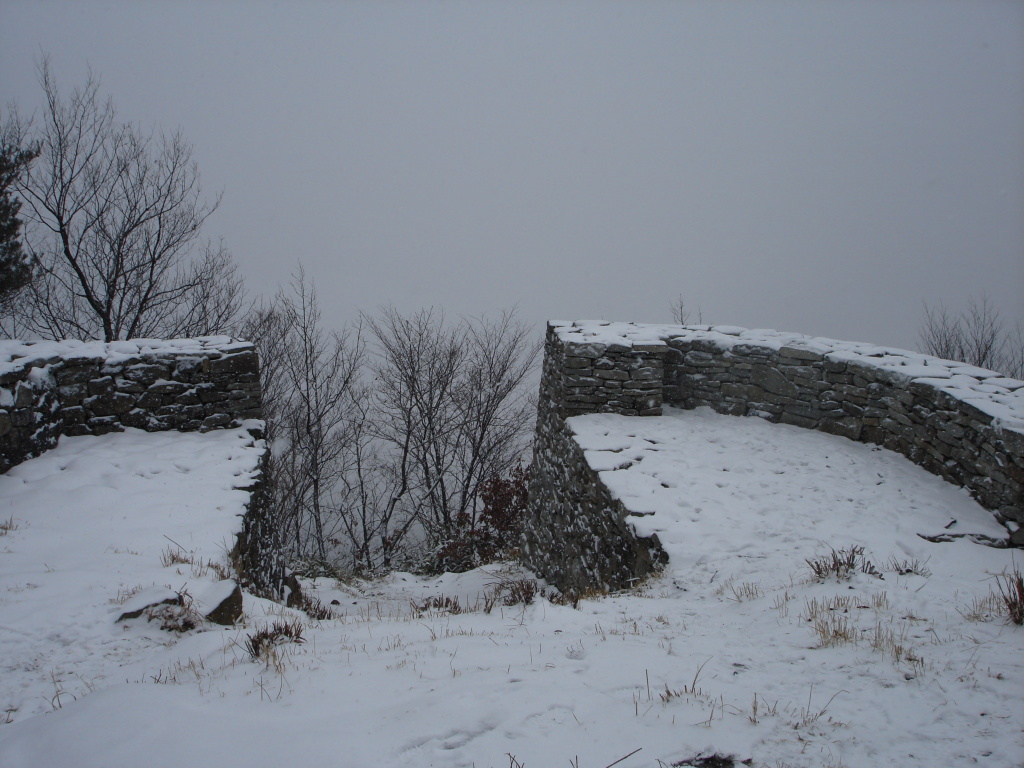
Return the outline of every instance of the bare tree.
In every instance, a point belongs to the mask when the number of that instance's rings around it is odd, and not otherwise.
[[[461,479],[456,504],[457,513],[466,516],[471,528],[476,525],[480,490],[485,482],[506,474],[520,462],[525,448],[524,438],[529,432],[535,412],[535,402],[524,390],[524,384],[539,352],[539,344],[530,339],[530,328],[516,320],[513,312],[505,312],[497,319],[475,318],[464,322],[468,353],[456,398],[460,426],[456,447],[456,468]]]
[[[371,385],[363,385],[356,390],[352,399],[353,407],[348,428],[350,438],[347,442],[346,471],[343,475],[338,491],[340,518],[349,547],[352,564],[356,570],[366,573],[390,570],[403,551],[407,536],[417,523],[414,507],[408,503],[411,487],[406,455],[378,437],[376,402]]]
[[[374,354],[369,357],[360,329],[340,334],[323,331],[316,294],[300,268],[289,290],[280,291],[273,301],[252,307],[241,330],[259,347],[269,437],[274,453],[275,503],[281,527],[280,536],[295,561],[373,573],[414,561],[426,546],[434,549],[475,529],[488,488],[498,488],[494,480],[510,472],[521,460],[534,408],[522,389],[540,347],[509,311],[495,320],[471,319],[448,325],[441,314],[426,310],[407,316],[388,308],[375,318],[363,316]]]
[[[463,336],[458,330],[446,326],[443,315],[427,309],[406,318],[393,308],[384,308],[379,319],[363,318],[376,340],[375,358],[371,366],[376,386],[377,409],[376,436],[390,446],[394,482],[391,504],[409,504],[430,538],[436,540],[452,527],[454,518],[448,485],[452,480],[453,455],[451,450],[459,428],[455,397],[459,374],[467,354]]]
[[[691,319],[691,312],[681,293],[670,305],[670,312],[674,323],[678,325],[688,325]],[[698,306],[696,317],[696,323],[702,323],[702,311]]]
[[[529,342],[529,328],[515,320],[513,313],[504,313],[498,320],[470,319],[450,327],[441,314],[426,309],[407,318],[391,308],[383,310],[379,319],[365,318],[376,344],[373,368],[379,401],[377,428],[379,438],[389,445],[394,462],[395,487],[410,506],[432,547],[445,543],[459,527],[475,524],[478,511],[482,483],[511,469],[521,457],[533,411],[522,388],[538,352],[539,344]]]
[[[293,313],[286,312],[281,305],[279,295],[269,302],[262,299],[253,303],[238,324],[233,335],[249,340],[256,346],[260,362],[260,378],[263,410],[268,440],[273,444],[279,432],[284,404],[290,391],[284,372],[284,363],[292,331],[290,324],[294,317]]]
[[[31,226],[25,239],[40,276],[32,283],[31,326],[43,336],[112,339],[152,336],[198,335],[213,332],[228,325],[241,308],[242,286],[231,257],[222,246],[201,245],[200,229],[218,205],[204,202],[192,150],[180,133],[147,137],[129,123],[119,123],[112,100],[100,100],[98,79],[90,75],[84,86],[63,99],[45,60],[40,69],[40,81],[47,101],[36,137],[41,155],[17,185]]]
[[[1011,377],[1024,378],[1024,328],[1019,323],[1011,330],[1006,328],[996,307],[992,304],[987,295],[982,295],[981,300],[969,299],[966,310],[956,315],[941,303],[933,307],[925,304],[925,316],[919,333],[919,337],[923,351],[941,358],[965,362],[979,367],[997,371]]]
[[[284,539],[298,556],[310,555],[324,563],[328,558],[328,543],[338,531],[339,522],[332,496],[343,475],[351,397],[362,363],[364,346],[358,329],[355,334],[328,332],[323,329],[316,293],[300,267],[289,291],[279,293],[276,302],[287,330],[280,348],[280,377],[284,390],[275,406],[282,427],[275,441],[277,464],[276,481],[285,528]]]

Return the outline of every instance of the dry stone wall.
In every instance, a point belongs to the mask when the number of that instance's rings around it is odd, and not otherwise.
[[[771,421],[815,429],[895,450],[929,471],[965,488],[1008,527],[1012,543],[1024,546],[1024,382],[964,364],[907,351],[779,332],[719,326],[673,326],[586,322],[549,324],[540,394],[530,496],[530,514],[524,541],[523,560],[561,589],[617,589],[646,574],[664,558],[657,540],[599,541],[601,534],[628,539],[633,535],[622,514],[592,471],[589,475],[579,464],[581,455],[566,419],[581,413],[609,412],[640,416],[661,414],[664,404],[688,409],[706,405],[723,414],[758,416]],[[564,552],[584,562],[570,566],[561,561]],[[607,535],[608,519],[622,523]]]
[[[61,434],[72,436],[120,431],[129,426],[151,431],[176,429],[183,431],[215,429],[262,417],[258,357],[252,344],[222,336],[180,340],[136,340],[107,343],[91,342],[0,342],[0,472],[53,446]]]
[[[258,355],[252,343],[221,336],[192,339],[97,342],[34,342],[0,341],[0,473],[55,446],[59,436],[98,435],[134,427],[149,431],[202,431],[243,425],[259,437],[263,427]],[[244,587],[260,595],[280,600],[286,575],[271,498],[272,473],[269,449],[264,451],[258,475],[247,489],[251,495],[232,556]]]
[[[667,558],[656,537],[637,538],[626,520],[628,512],[610,493],[590,467],[565,420],[576,414],[610,412],[638,415],[660,415],[664,349],[662,345],[631,344],[627,342],[567,344],[560,338],[557,325],[549,325],[546,338],[529,493],[529,509],[521,554],[523,563],[566,594],[623,589],[656,570]]]

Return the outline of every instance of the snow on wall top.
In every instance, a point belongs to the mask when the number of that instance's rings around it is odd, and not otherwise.
[[[828,360],[878,369],[902,378],[904,385],[917,382],[929,385],[973,406],[994,419],[992,425],[1024,434],[1024,382],[989,370],[916,352],[866,343],[837,340],[769,329],[746,329],[734,326],[646,324],[589,320],[585,321],[551,321],[549,325],[563,343],[619,345],[631,346],[640,345],[666,346],[669,339],[699,340],[710,343],[724,352],[740,345],[758,346],[777,352],[787,347],[818,353]]]
[[[34,341],[0,340],[0,375],[20,370],[33,362],[61,359],[101,358],[111,365],[144,355],[148,356],[171,355],[179,356],[186,355],[206,356],[214,352],[228,354],[253,348],[251,343],[222,335],[183,339],[136,339],[110,342],[67,340],[61,341]]]

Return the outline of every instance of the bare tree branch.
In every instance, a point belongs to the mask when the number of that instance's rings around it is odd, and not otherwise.
[[[129,123],[119,123],[111,100],[100,101],[98,80],[90,74],[83,87],[62,98],[45,59],[40,66],[40,80],[47,104],[37,136],[41,152],[38,162],[18,185],[31,225],[26,241],[40,274],[32,293],[30,327],[42,336],[114,339],[132,337],[207,334],[227,327],[238,314],[242,300],[241,282],[226,248],[207,246],[195,254],[202,226],[220,202],[203,202],[199,174],[190,147],[180,133],[145,136]]]

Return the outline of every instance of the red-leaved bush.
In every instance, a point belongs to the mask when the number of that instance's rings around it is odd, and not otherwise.
[[[451,537],[433,552],[425,569],[435,573],[446,572],[463,572],[479,566],[512,556],[518,547],[526,511],[529,467],[516,466],[505,476],[494,476],[483,483],[480,493],[481,507],[475,519],[467,514],[459,514]]]

